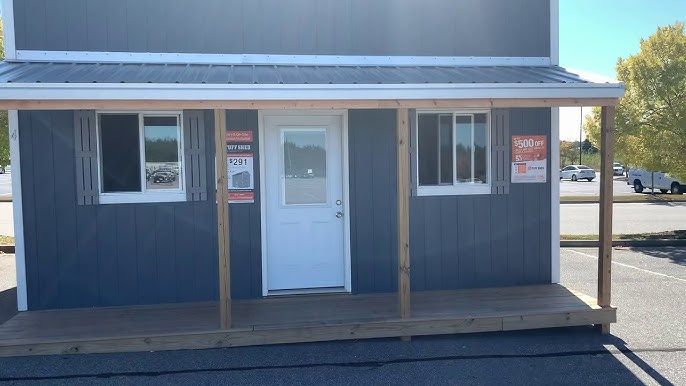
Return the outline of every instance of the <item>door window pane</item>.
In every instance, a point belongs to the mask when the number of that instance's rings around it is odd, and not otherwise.
[[[419,184],[424,186],[429,185],[438,185],[439,181],[438,166],[438,155],[437,146],[439,138],[438,129],[438,115],[434,114],[420,114],[418,118],[418,160],[419,168],[418,172]]]
[[[283,144],[284,180],[284,205],[305,205],[324,204],[328,202],[327,185],[326,138],[326,129],[297,130],[287,129],[282,131]]]
[[[456,116],[456,166],[457,174],[456,178],[457,182],[472,182],[472,133],[471,116]]]
[[[179,144],[180,140],[179,135],[178,117],[157,117],[145,116],[144,121],[145,159],[146,179],[146,187],[148,190],[163,189],[180,189],[179,179],[180,169]]]
[[[474,114],[474,183],[487,183],[488,174],[487,145],[487,114]]]
[[[102,173],[102,193],[125,192],[141,192],[141,172],[139,140],[139,122],[137,114],[100,114],[100,130]]]

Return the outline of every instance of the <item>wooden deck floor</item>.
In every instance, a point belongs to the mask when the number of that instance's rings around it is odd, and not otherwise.
[[[351,295],[321,295],[265,298],[254,300],[234,301],[232,311],[234,322],[231,330],[220,330],[217,304],[211,303],[23,312],[0,326],[0,356],[171,350],[335,340],[481,332],[599,324],[616,322],[615,308],[598,308],[594,299],[559,285],[534,286],[412,293],[412,318],[398,319],[397,294]]]

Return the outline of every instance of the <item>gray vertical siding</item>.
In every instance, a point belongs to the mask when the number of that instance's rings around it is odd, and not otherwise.
[[[217,298],[216,209],[214,201],[172,203],[77,206],[74,161],[74,113],[70,111],[40,112],[21,112],[19,116],[22,175],[29,309],[41,309],[144,304],[211,300]],[[208,157],[208,181],[213,179],[213,157]],[[212,149],[212,125],[208,125],[207,148]]]
[[[412,290],[429,290],[550,283],[550,199],[551,185],[549,180],[547,184],[511,184],[509,194],[497,195],[412,197],[410,201],[411,281]],[[393,111],[351,111],[349,118],[351,214],[352,218],[351,240],[353,269],[353,290],[358,293],[395,291],[397,286],[397,230],[396,203],[395,116]],[[549,136],[550,124],[550,109],[512,109],[510,113],[510,134],[536,134]]]
[[[397,179],[395,135],[396,125],[396,110],[350,110],[348,123],[349,129],[349,155],[351,238],[352,290],[357,293],[374,292],[387,292],[397,287],[397,199],[396,195]]]
[[[137,52],[223,53],[339,55],[464,56],[519,56],[548,57],[550,50],[550,0],[373,0],[116,0],[15,0],[15,24],[18,50],[126,51]]]
[[[231,255],[231,294],[233,298],[254,298],[262,296],[261,266],[261,233],[260,188],[259,184],[260,174],[258,137],[258,115],[256,110],[228,110],[227,115],[227,131],[238,131],[249,130],[253,132],[254,173],[255,185],[255,202],[251,204],[230,204],[230,222],[229,226]]]
[[[76,206],[76,172],[74,166],[74,111],[46,112],[24,112],[20,113],[20,139],[24,193],[24,220],[30,310],[43,309],[188,302],[216,300],[218,296],[218,272],[216,234],[216,211],[214,183],[207,184],[209,201],[171,203]],[[256,204],[231,204],[230,220],[232,259],[232,297],[237,298],[261,297],[261,258],[259,189]],[[205,111],[206,181],[214,181],[214,125],[212,111]],[[229,130],[252,130],[257,139],[257,111],[229,111],[227,122]],[[256,176],[259,180],[258,141],[254,143]]]
[[[74,161],[74,113],[69,111],[41,112],[23,112],[19,115],[29,309],[43,309],[204,301],[217,299],[216,206],[214,200],[174,203],[77,206]],[[414,197],[410,199],[411,277],[413,290],[445,289],[546,283],[550,281],[550,197],[551,183],[543,184],[512,184],[507,195]],[[396,149],[395,144],[396,115],[394,110],[349,110],[349,144],[352,282],[354,293],[389,292],[397,289]],[[261,297],[261,246],[259,184],[256,184],[256,202],[252,204],[232,204],[230,210],[232,293],[233,298]],[[550,109],[512,109],[510,113],[510,134],[549,134]],[[252,130],[257,139],[258,117],[255,110],[228,111],[228,130]],[[213,149],[213,114],[209,110],[205,113],[206,149]],[[214,181],[213,150],[207,154],[207,181]],[[255,140],[255,171],[259,173],[259,149]],[[214,197],[214,187],[209,183],[208,196]]]

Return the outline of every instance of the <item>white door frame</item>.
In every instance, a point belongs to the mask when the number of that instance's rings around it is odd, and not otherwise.
[[[299,294],[332,292],[325,290],[310,289],[287,291],[269,291],[267,269],[267,257],[266,194],[265,184],[266,164],[264,148],[265,132],[264,122],[265,117],[320,116],[341,116],[342,154],[343,197],[344,203],[343,209],[344,229],[344,235],[345,283],[344,288],[345,292],[351,292],[350,212],[348,134],[348,110],[258,110],[258,118],[260,177],[259,181],[260,193],[261,229],[262,296],[285,294]]]

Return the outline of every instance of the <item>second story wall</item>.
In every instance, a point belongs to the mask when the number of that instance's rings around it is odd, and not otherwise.
[[[548,57],[550,53],[550,0],[14,0],[16,50],[67,51],[244,54],[357,55],[404,56],[487,56]]]

